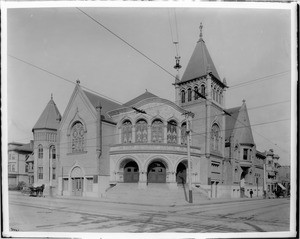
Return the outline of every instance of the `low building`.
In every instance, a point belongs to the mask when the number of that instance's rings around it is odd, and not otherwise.
[[[27,144],[19,143],[14,142],[8,143],[8,184],[9,188],[13,188],[17,186],[20,182],[25,182],[28,186],[29,182],[28,173],[28,168],[26,163],[26,159],[32,154],[33,150],[33,141],[31,141],[31,142]]]

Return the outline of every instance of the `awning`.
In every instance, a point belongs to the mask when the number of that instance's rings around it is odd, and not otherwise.
[[[286,188],[280,183],[277,184],[284,190],[286,190]]]

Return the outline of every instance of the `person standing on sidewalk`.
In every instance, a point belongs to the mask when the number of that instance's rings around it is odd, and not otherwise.
[[[253,192],[252,188],[250,191],[250,196],[252,199]]]

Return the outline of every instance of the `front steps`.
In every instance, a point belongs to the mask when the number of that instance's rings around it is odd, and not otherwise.
[[[106,193],[106,199],[112,201],[134,203],[162,205],[166,205],[181,204],[188,203],[189,199],[189,194],[188,185],[179,185],[174,189],[170,189],[166,183],[149,183],[145,189],[140,189],[137,183],[118,183],[118,184],[108,189]],[[209,199],[205,191],[198,189],[200,188],[193,187],[193,202],[199,202]]]

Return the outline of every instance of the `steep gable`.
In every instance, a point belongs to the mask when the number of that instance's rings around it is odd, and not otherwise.
[[[87,91],[83,90],[84,93],[87,97],[92,105],[96,108],[100,104],[102,108],[101,111],[102,114],[106,120],[111,120],[110,116],[106,113],[109,111],[122,107],[122,105],[114,102],[105,98]]]
[[[185,71],[182,77],[181,82],[185,82],[191,80],[207,75],[207,73],[208,67],[211,71],[213,76],[219,80],[220,80],[220,78],[215,66],[203,39],[201,38],[200,38],[196,45],[196,46],[187,66]]]
[[[51,96],[51,100],[50,100],[34,126],[32,130],[41,129],[50,129],[57,130],[59,127],[59,120],[61,117],[61,115],[55,103]]]
[[[243,104],[238,111],[238,107],[232,109],[231,116],[226,116],[226,132],[225,136],[227,140],[233,132],[235,140],[236,141],[240,143],[238,144],[248,144],[255,145],[252,133],[252,131],[248,114],[247,109],[245,102],[243,102]],[[234,124],[234,128],[230,128],[233,124]],[[230,130],[232,132],[229,134]],[[229,119],[229,117],[231,118],[233,119]],[[229,112],[230,114],[230,109]]]

